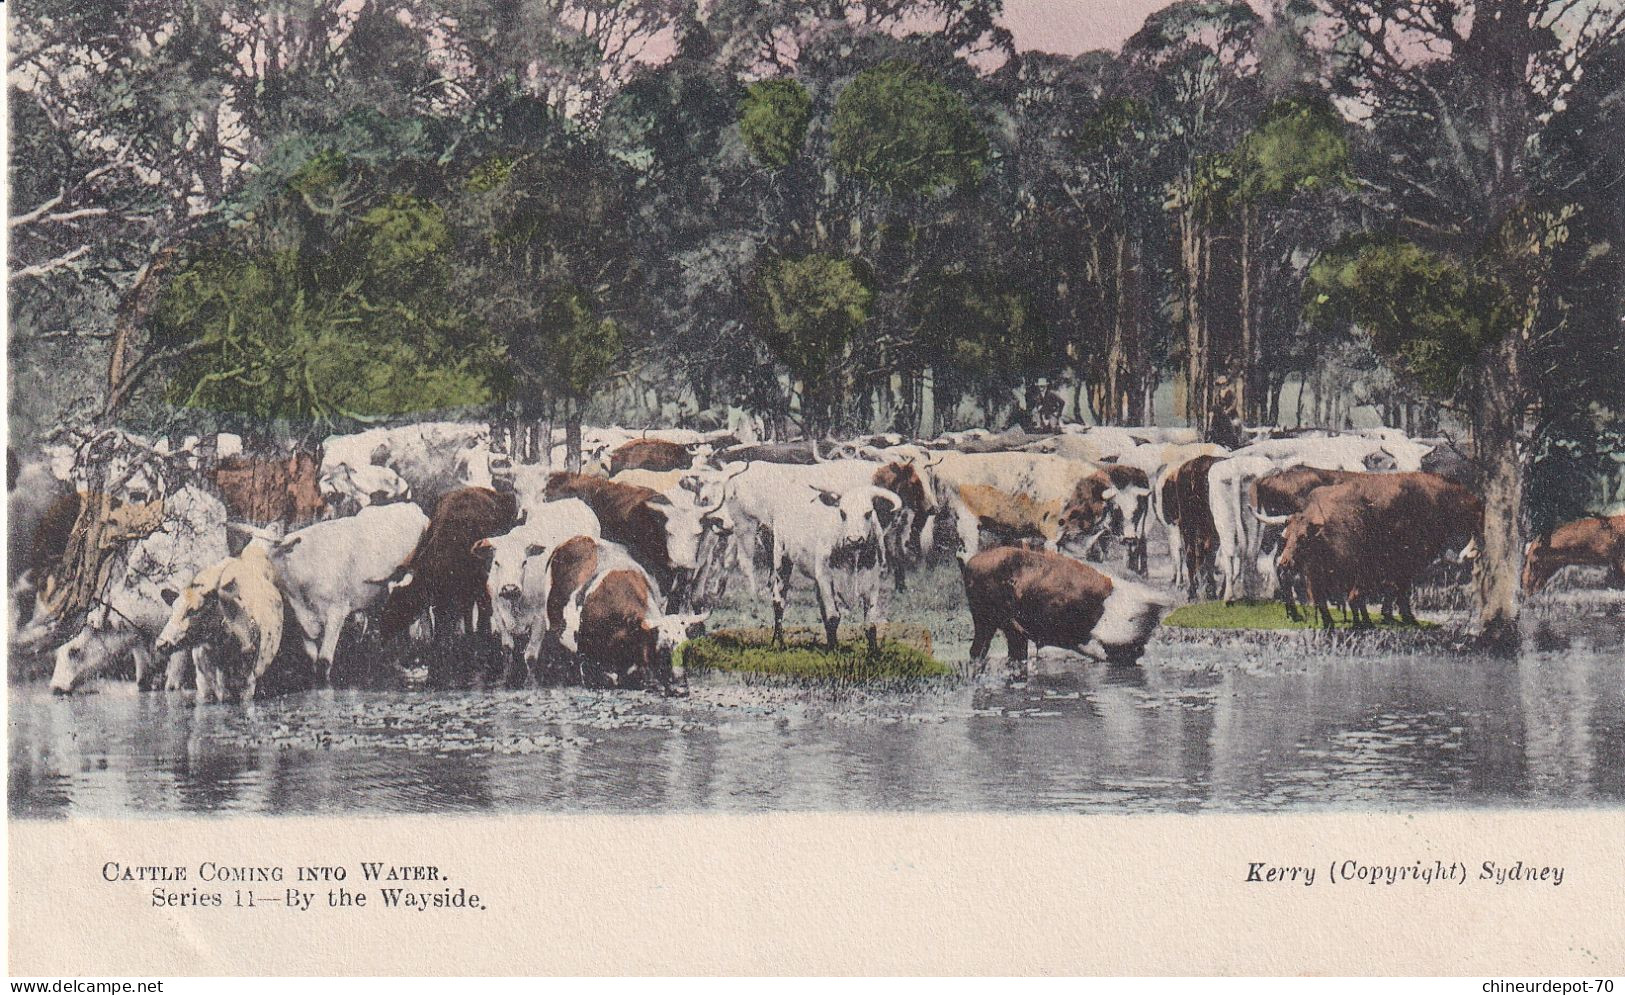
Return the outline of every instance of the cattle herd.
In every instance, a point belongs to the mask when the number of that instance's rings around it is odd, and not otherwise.
[[[972,624],[971,669],[984,667],[993,636],[1001,632],[1018,667],[1032,644],[1063,647],[1118,664],[1133,663],[1175,599],[1281,597],[1296,618],[1300,601],[1331,628],[1331,602],[1347,604],[1355,625],[1369,622],[1368,603],[1412,621],[1412,585],[1436,564],[1470,561],[1483,512],[1465,462],[1444,440],[1413,440],[1394,430],[1269,432],[1233,452],[1182,429],[1065,426],[1058,434],[963,432],[920,441],[896,437],[744,444],[720,431],[587,429],[582,473],[561,472],[562,451],[544,464],[521,464],[499,450],[485,424],[441,422],[382,428],[327,439],[316,458],[248,456],[233,436],[153,443],[115,429],[10,461],[11,618],[14,646],[55,654],[51,689],[68,693],[95,675],[131,665],[140,686],[197,687],[197,700],[251,700],[269,671],[325,685],[422,649],[432,687],[466,682],[494,655],[506,680],[679,690],[685,682],[672,650],[699,633],[731,583],[770,599],[778,644],[792,584],[810,583],[830,646],[842,619],[861,620],[871,648],[892,596],[933,555],[957,558]],[[1625,582],[1625,515],[1571,522],[1530,544],[1524,586],[1532,593],[1568,565],[1606,566],[1612,583]],[[87,610],[58,612],[75,526],[90,505],[101,509],[96,576]],[[1152,521],[1167,541],[1172,578],[1152,580]]]

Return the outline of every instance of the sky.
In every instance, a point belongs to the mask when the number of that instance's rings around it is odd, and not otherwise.
[[[1039,50],[1068,55],[1096,49],[1116,49],[1140,27],[1148,15],[1168,5],[1171,0],[1005,0],[1003,22],[1012,31],[1017,47],[1022,50]]]
[[[1017,48],[1021,50],[1037,50],[1066,55],[1101,49],[1116,50],[1139,29],[1148,15],[1171,4],[1175,0],[1005,0],[1002,22],[1012,31]],[[1251,0],[1252,7],[1263,15],[1269,6],[1265,0]]]

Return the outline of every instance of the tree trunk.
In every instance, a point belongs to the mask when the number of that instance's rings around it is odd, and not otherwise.
[[[1486,643],[1515,648],[1519,639],[1520,585],[1529,522],[1524,485],[1528,473],[1529,451],[1522,385],[1522,336],[1516,330],[1484,358],[1480,371],[1474,434],[1475,455],[1483,476],[1484,521],[1474,575],[1475,631]]]
[[[1179,213],[1180,259],[1182,276],[1181,293],[1183,304],[1186,345],[1185,398],[1185,415],[1189,426],[1205,431],[1205,392],[1202,387],[1204,342],[1201,291],[1202,259],[1202,241],[1193,207],[1187,205]],[[1192,182],[1187,178],[1187,190]]]
[[[581,405],[573,400],[566,403],[565,423],[566,471],[572,473],[581,473],[583,464],[582,447],[582,424]]]
[[[1253,424],[1258,424],[1257,398],[1261,393],[1254,388],[1253,379],[1256,368],[1255,356],[1256,348],[1253,314],[1250,241],[1254,208],[1244,203],[1240,211],[1242,224],[1240,233],[1238,315],[1239,325],[1239,352],[1236,387],[1237,413],[1243,420]]]

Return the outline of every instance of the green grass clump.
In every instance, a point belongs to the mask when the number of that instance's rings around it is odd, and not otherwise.
[[[918,647],[896,639],[882,637],[876,652],[871,653],[864,637],[840,640],[835,650],[825,649],[821,636],[793,631],[789,632],[785,649],[771,647],[768,634],[760,630],[720,630],[683,644],[679,649],[682,666],[691,671],[714,670],[845,681],[946,676],[953,674],[951,668]]]
[[[1206,629],[1266,630],[1312,629],[1320,625],[1313,606],[1299,606],[1303,621],[1294,621],[1289,618],[1282,601],[1247,601],[1228,604],[1221,601],[1200,602],[1180,607],[1165,618],[1163,625],[1179,628]],[[1382,623],[1378,606],[1370,606],[1368,610],[1376,629],[1435,629],[1438,624],[1419,620],[1415,626],[1408,626],[1396,619],[1391,623]],[[1349,613],[1334,606],[1330,610],[1335,623],[1343,628],[1351,625]]]

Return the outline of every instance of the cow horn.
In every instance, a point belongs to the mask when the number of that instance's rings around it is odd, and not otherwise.
[[[1293,516],[1291,514],[1283,515],[1267,515],[1260,512],[1250,504],[1247,504],[1248,509],[1257,520],[1267,525],[1276,526],[1284,526],[1289,523]]]
[[[818,441],[815,437],[808,440],[813,460],[816,463],[823,463],[828,461],[819,453]]]
[[[874,493],[874,497],[886,501],[892,505],[894,511],[899,511],[903,508],[903,503],[900,497],[891,490],[877,486],[873,488]]]

